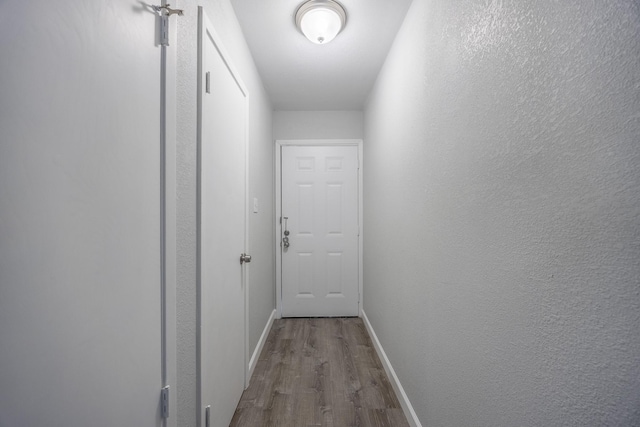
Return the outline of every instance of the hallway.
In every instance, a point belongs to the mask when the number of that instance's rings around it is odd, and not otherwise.
[[[295,17],[304,0],[179,0],[152,5],[135,0],[89,1],[4,0],[0,2],[0,416],[0,426],[208,427],[228,427],[240,400],[233,425],[322,426],[401,425],[403,415],[411,427],[640,426],[640,2],[636,0],[595,1],[573,0],[338,0],[348,15],[345,29],[329,44],[311,43],[298,28]],[[307,145],[328,140],[354,140],[361,146],[358,213],[359,311],[376,353],[356,318],[275,320],[282,317],[282,219],[303,215],[283,212],[277,165],[283,145]],[[201,106],[225,98],[236,87],[245,99],[237,144],[227,137],[209,138],[208,125],[235,122],[234,108],[221,106],[218,114],[207,115]],[[215,216],[233,200],[245,207],[233,223]],[[210,68],[204,51],[205,39],[213,40],[219,57]],[[234,302],[211,291],[234,283]],[[213,197],[206,190],[229,182],[225,170],[239,173]],[[216,84],[225,67],[234,75]],[[241,399],[248,373],[256,375]],[[244,145],[244,158],[229,157]],[[221,316],[223,305],[238,317]],[[211,348],[228,354],[211,356]]]
[[[290,318],[275,321],[260,357],[248,388],[244,392],[231,424],[236,427],[276,426],[280,427],[319,426],[389,426],[398,427],[409,426],[377,355],[361,318]]]

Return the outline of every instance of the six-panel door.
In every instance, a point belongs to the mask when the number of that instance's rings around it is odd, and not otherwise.
[[[282,146],[282,195],[283,237],[289,238],[289,247],[282,248],[282,316],[287,317],[330,316],[358,316],[358,148],[354,146]],[[284,236],[285,230],[289,232],[289,236]]]

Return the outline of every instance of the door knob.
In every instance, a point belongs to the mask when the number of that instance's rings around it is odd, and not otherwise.
[[[246,254],[241,254],[240,257],[240,264],[247,263],[251,262],[251,256]]]

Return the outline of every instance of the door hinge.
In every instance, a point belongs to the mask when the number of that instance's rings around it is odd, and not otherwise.
[[[167,385],[161,389],[161,417],[165,419],[170,417],[169,416],[169,386]]]
[[[205,89],[206,93],[211,93],[210,80],[210,73],[208,70],[205,75]]]
[[[169,16],[167,15],[162,14],[161,16],[160,14],[160,45],[165,46],[169,46]]]
[[[155,12],[159,13],[160,21],[160,37],[159,44],[162,46],[169,46],[169,18],[172,14],[176,14],[179,16],[183,16],[183,10],[179,9],[175,9],[169,8],[170,4],[166,4],[161,6],[151,6]]]

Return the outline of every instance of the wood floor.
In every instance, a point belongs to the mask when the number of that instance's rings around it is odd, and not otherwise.
[[[402,427],[408,424],[361,319],[357,318],[306,318],[276,320],[257,364],[248,389],[244,392],[230,426],[255,427],[263,426],[294,427],[326,426],[331,427],[366,426],[385,426]]]

